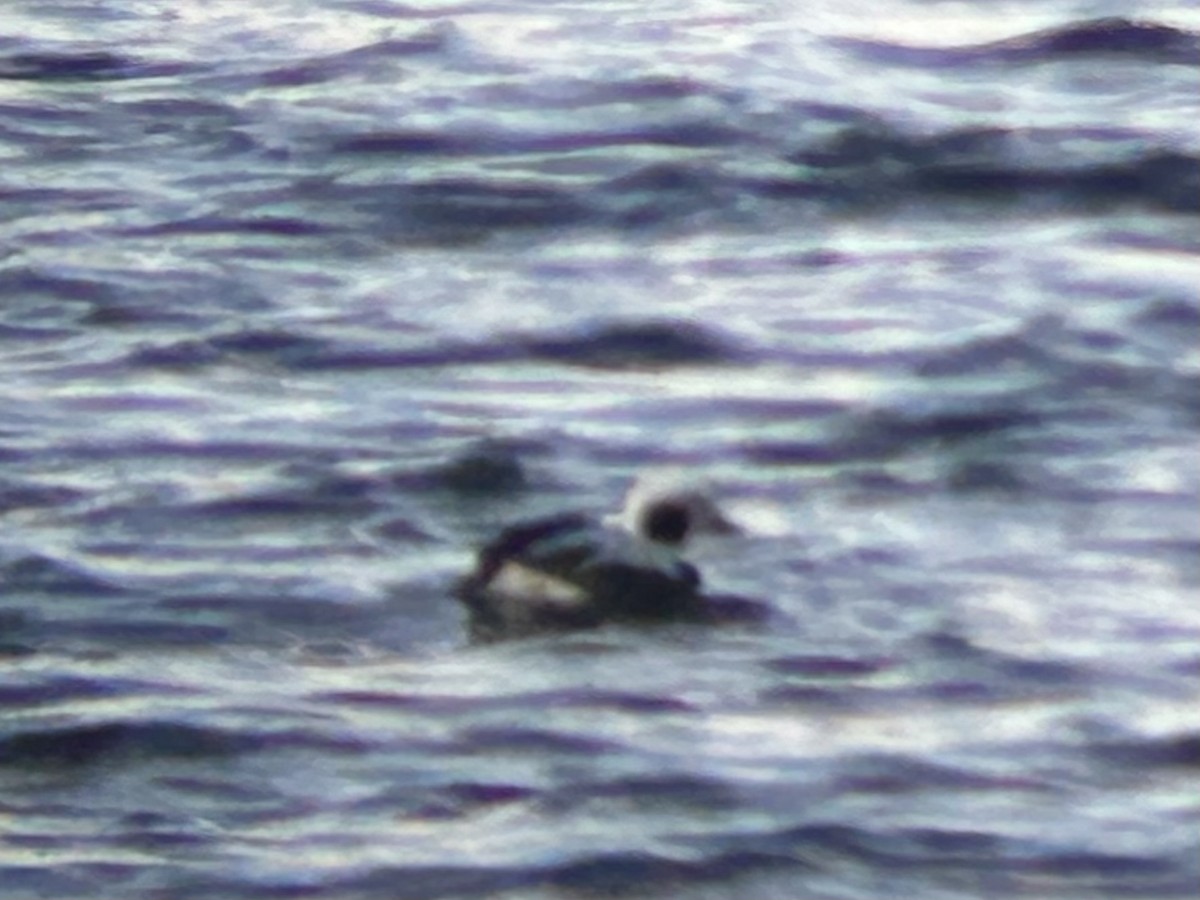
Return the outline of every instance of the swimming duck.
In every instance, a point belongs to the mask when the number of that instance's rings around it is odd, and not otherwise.
[[[480,550],[475,570],[460,582],[456,594],[469,610],[472,637],[479,640],[591,628],[611,622],[705,621],[710,611],[700,591],[701,578],[696,568],[680,556],[691,539],[700,534],[728,534],[737,531],[702,489],[674,480],[663,482],[641,480],[630,490],[622,514],[599,521],[577,512],[521,523],[506,529]]]

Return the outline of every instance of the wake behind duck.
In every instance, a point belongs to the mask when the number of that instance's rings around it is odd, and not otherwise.
[[[592,628],[609,623],[639,623],[712,620],[717,614],[712,599],[702,595],[699,571],[681,555],[694,537],[705,534],[729,534],[737,531],[703,490],[674,481],[658,483],[642,481],[633,486],[620,517],[598,520],[576,512],[512,525],[480,550],[475,570],[459,583],[456,594],[469,610],[471,637],[482,640]]]

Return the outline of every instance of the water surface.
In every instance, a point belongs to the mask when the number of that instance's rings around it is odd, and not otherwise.
[[[1200,104],[1200,16],[1181,4],[842,4],[814,9],[738,3],[292,3],[18,4],[0,31],[0,897],[173,898],[791,898],[1194,897],[1200,888],[1198,527]],[[620,630],[471,647],[449,590],[481,541],[513,518],[573,508],[610,512],[637,471],[667,465],[710,479],[747,532],[696,558],[711,589],[762,599],[771,619],[759,628]]]

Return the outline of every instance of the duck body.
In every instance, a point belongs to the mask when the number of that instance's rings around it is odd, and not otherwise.
[[[595,521],[582,514],[570,513],[518,524],[507,529],[480,551],[475,570],[459,583],[457,594],[469,611],[471,635],[476,641],[591,628],[608,623],[637,623],[704,620],[707,608],[700,592],[700,576],[695,567],[679,558],[671,545],[648,541],[623,529]]]

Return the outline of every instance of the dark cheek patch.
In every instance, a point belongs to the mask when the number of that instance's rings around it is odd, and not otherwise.
[[[672,503],[660,503],[652,506],[644,514],[642,524],[643,532],[648,539],[663,544],[676,545],[682,542],[689,528],[690,516],[688,510],[680,504]]]

